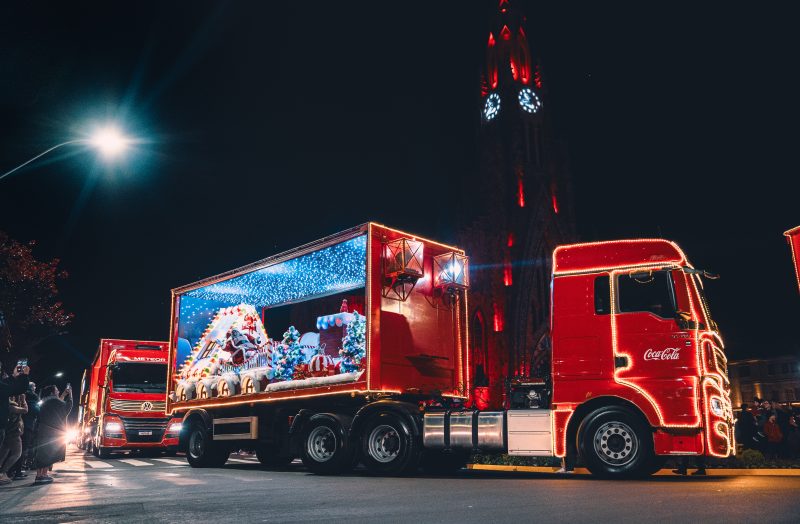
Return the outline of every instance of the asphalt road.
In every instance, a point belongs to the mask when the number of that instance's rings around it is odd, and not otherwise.
[[[65,463],[56,465],[56,481],[50,485],[31,487],[32,478],[0,488],[0,521],[6,524],[21,522],[351,522],[479,522],[483,523],[544,521],[549,522],[796,522],[800,521],[800,477],[716,477],[696,478],[656,477],[643,481],[606,481],[584,476],[490,472],[465,470],[451,477],[374,478],[362,473],[336,477],[313,476],[296,463],[284,471],[263,471],[252,456],[234,456],[223,469],[190,469],[182,457],[170,458],[119,457],[101,461],[72,448]]]

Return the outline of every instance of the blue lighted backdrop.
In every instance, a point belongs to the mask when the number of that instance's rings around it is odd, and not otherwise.
[[[253,305],[257,309],[321,297],[366,286],[366,235],[361,235],[350,240],[274,265],[193,290],[181,295],[180,305],[179,336],[194,345],[219,308],[237,305],[243,303]]]

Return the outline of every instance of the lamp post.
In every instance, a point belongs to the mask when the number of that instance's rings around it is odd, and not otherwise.
[[[100,130],[90,137],[70,140],[57,144],[10,170],[0,175],[0,180],[10,175],[20,169],[40,158],[55,150],[68,145],[85,144],[97,149],[103,157],[110,158],[118,155],[128,147],[132,140],[121,134],[119,130],[114,127],[109,126]]]

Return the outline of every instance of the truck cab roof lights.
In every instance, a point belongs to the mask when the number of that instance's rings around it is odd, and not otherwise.
[[[661,266],[674,265],[682,266],[688,264],[685,254],[674,242],[663,239],[632,239],[626,240],[609,241],[573,244],[558,246],[553,252],[553,275],[559,275],[605,271],[613,269],[630,268],[653,268]]]

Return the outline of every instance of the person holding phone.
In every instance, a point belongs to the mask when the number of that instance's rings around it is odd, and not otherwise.
[[[7,378],[0,378],[0,446],[2,446],[6,434],[5,429],[8,423],[10,405],[9,398],[23,393],[27,390],[29,381],[28,377],[30,370],[27,364],[27,359],[19,361],[12,372],[12,376]],[[0,365],[0,371],[2,371],[1,364]]]

